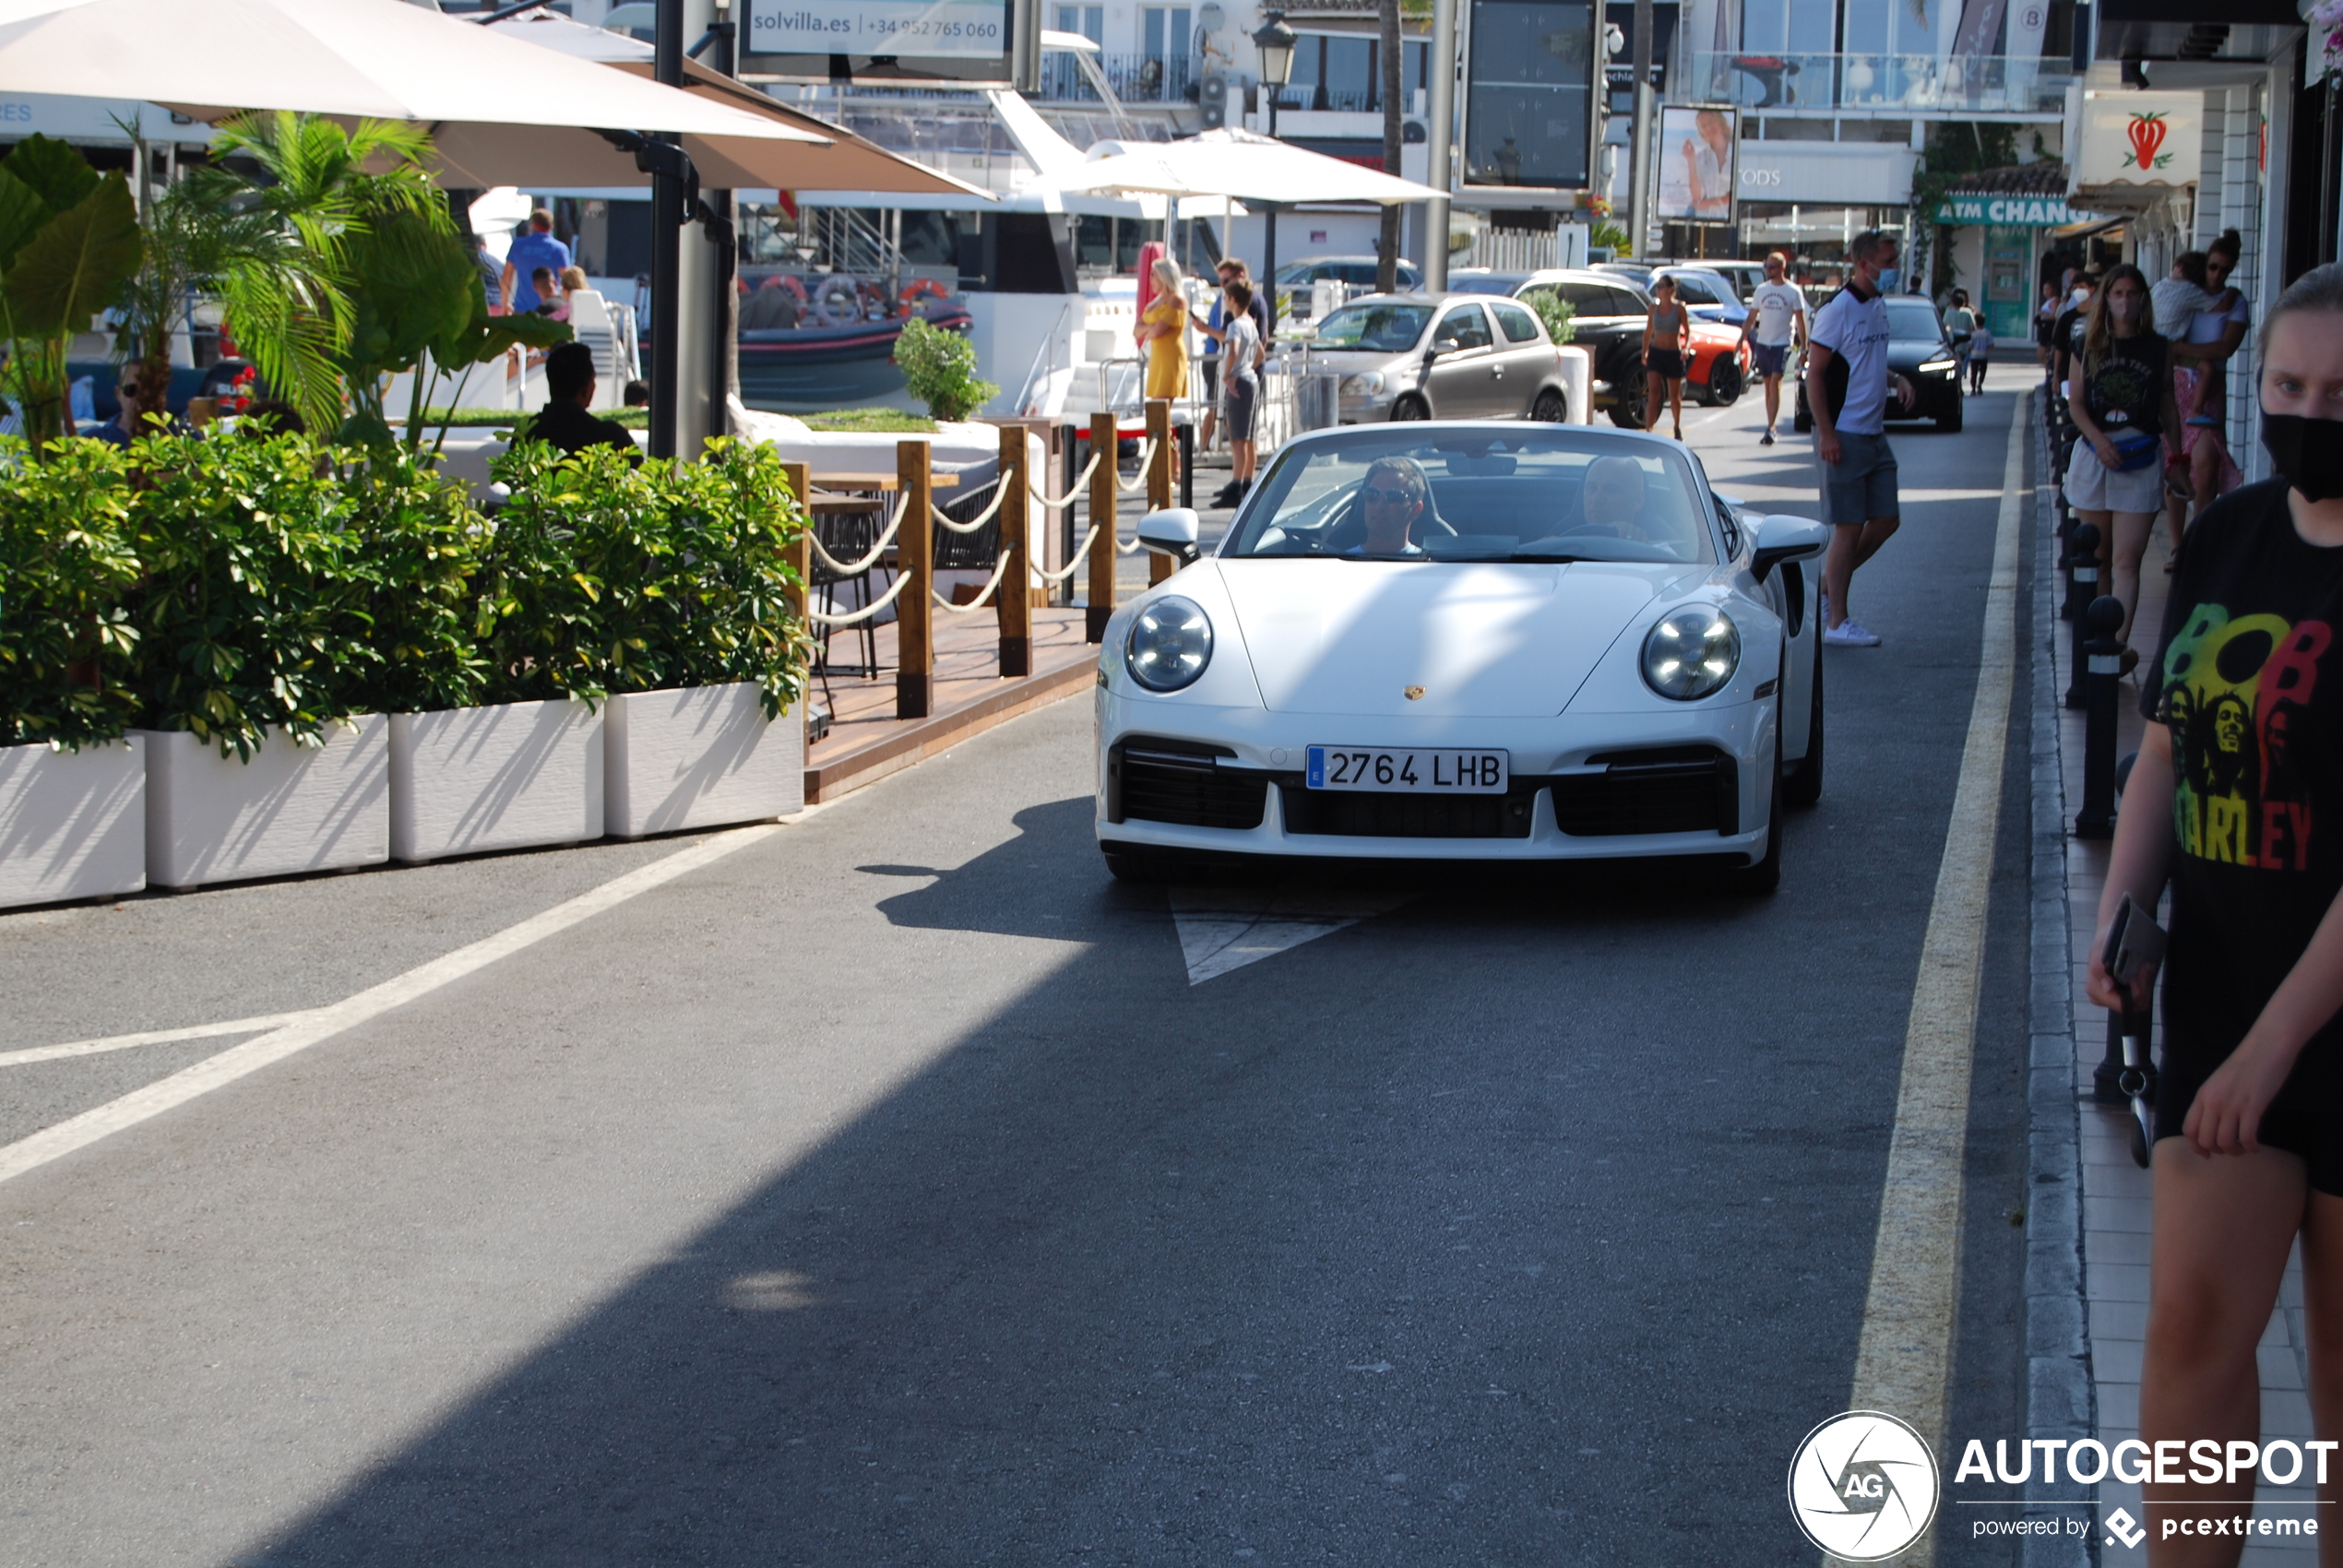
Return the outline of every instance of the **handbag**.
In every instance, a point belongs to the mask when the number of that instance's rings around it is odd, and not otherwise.
[[[2156,461],[2162,444],[2158,436],[2137,430],[2110,433],[2109,439],[2119,458],[2117,466],[2121,471],[2132,471],[2146,468]]]

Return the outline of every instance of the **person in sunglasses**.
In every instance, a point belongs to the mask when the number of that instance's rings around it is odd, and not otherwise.
[[[1649,540],[1645,516],[1647,499],[1645,475],[1639,465],[1631,457],[1614,456],[1599,458],[1588,466],[1581,492],[1581,511],[1589,530],[1605,530],[1618,538],[1640,540]]]
[[[1425,553],[1412,537],[1413,528],[1427,509],[1429,481],[1419,463],[1405,457],[1388,457],[1377,460],[1369,469],[1359,493],[1367,534],[1363,542],[1346,553],[1375,557],[1413,557]]]

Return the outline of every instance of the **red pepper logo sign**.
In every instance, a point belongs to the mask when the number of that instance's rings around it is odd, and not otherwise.
[[[2132,156],[2126,161],[2144,172],[2160,168],[2171,161],[2171,154],[2159,152],[2170,128],[2160,111],[2133,113],[2126,133],[2132,147]]]

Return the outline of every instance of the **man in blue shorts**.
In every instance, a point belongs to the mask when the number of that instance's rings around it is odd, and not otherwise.
[[[1881,640],[1849,614],[1850,577],[1899,528],[1897,462],[1884,434],[1885,407],[1891,386],[1906,410],[1915,406],[1916,393],[1909,382],[1888,367],[1889,327],[1881,275],[1897,265],[1897,241],[1894,235],[1872,230],[1855,237],[1849,249],[1849,284],[1816,314],[1809,337],[1807,391],[1822,475],[1822,519],[1834,527],[1824,571],[1824,642],[1834,647],[1877,647]]]
[[[1752,292],[1742,331],[1743,339],[1753,342],[1754,366],[1763,382],[1766,418],[1760,445],[1775,445],[1782,378],[1793,355],[1807,339],[1807,305],[1802,291],[1787,279],[1788,257],[1778,250],[1767,255],[1764,264],[1765,281]]]

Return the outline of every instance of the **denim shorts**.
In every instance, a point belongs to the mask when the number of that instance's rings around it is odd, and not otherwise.
[[[1840,463],[1823,463],[1822,503],[1823,521],[1836,525],[1857,525],[1873,519],[1899,516],[1897,462],[1885,434],[1841,432],[1838,433],[1843,454]]]
[[[1778,376],[1785,374],[1791,345],[1754,343],[1753,353],[1755,372],[1760,377]]]

